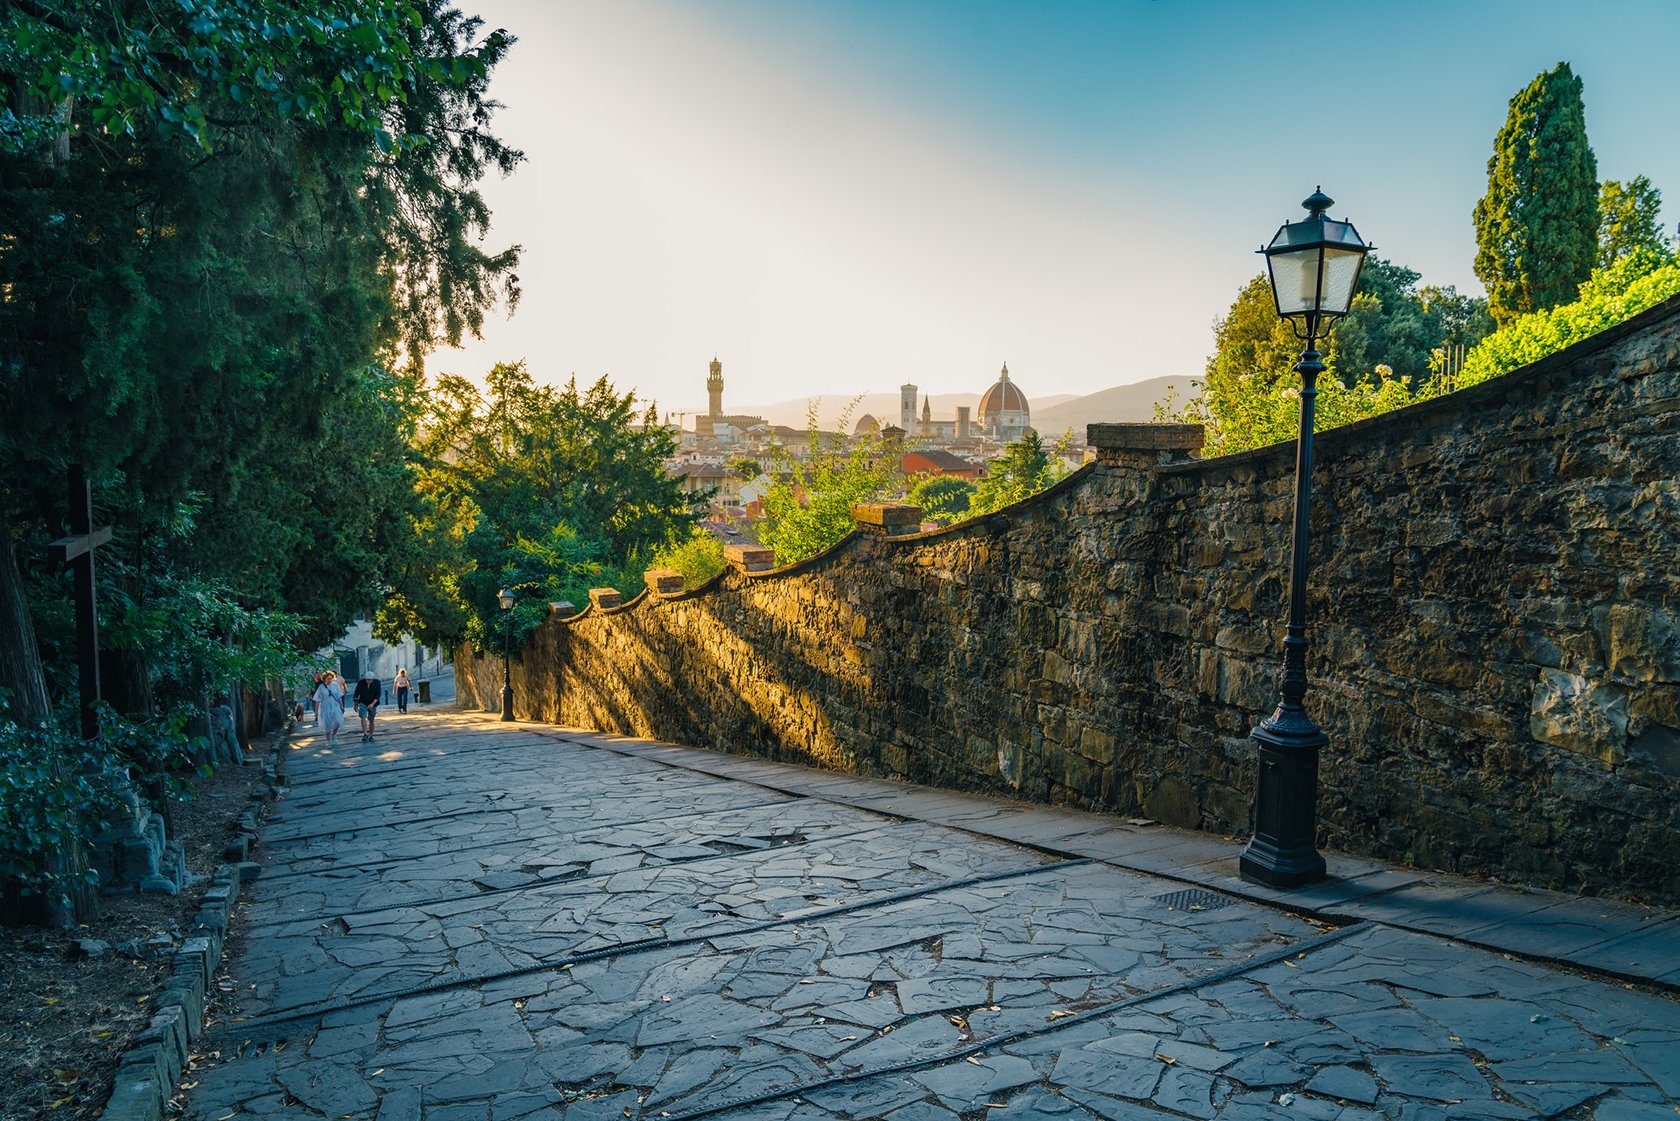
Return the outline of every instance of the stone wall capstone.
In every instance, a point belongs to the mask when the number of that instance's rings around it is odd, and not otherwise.
[[[1293,443],[1210,460],[1190,459],[1201,432],[1183,425],[1092,425],[1098,460],[1027,502],[936,533],[858,533],[812,561],[779,569],[745,554],[701,590],[641,596],[610,612],[601,603],[539,628],[513,667],[517,715],[872,775],[1100,809],[1238,836],[1249,833],[1256,756],[1248,732],[1277,702],[1293,488]],[[1308,708],[1330,737],[1321,772],[1320,841],[1330,848],[1522,882],[1680,903],[1680,299],[1519,371],[1432,402],[1319,434],[1314,487]],[[464,703],[498,707],[501,661],[463,652],[456,667]]]

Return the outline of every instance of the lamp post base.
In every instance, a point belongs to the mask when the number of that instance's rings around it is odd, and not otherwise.
[[[1242,879],[1277,888],[1297,887],[1325,878],[1326,862],[1316,848],[1316,793],[1319,749],[1328,744],[1328,738],[1308,720],[1303,727],[1278,728],[1263,724],[1250,733],[1259,745],[1259,785],[1254,836],[1238,861]]]
[[[513,704],[513,691],[511,685],[505,685],[501,696],[502,704],[501,721],[514,721]]]

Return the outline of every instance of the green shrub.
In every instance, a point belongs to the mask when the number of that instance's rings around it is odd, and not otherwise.
[[[1587,337],[1615,325],[1680,292],[1680,258],[1665,250],[1641,248],[1598,270],[1581,286],[1577,302],[1524,315],[1492,334],[1469,352],[1455,386],[1462,389],[1529,364]]]
[[[51,854],[74,851],[82,841],[100,832],[120,812],[120,775],[113,772],[106,746],[61,735],[47,727],[27,728],[12,719],[7,698],[0,691],[0,877],[11,882],[24,895],[44,894],[63,901],[76,885],[67,878],[74,875],[92,884],[93,871],[56,872]]]
[[[708,531],[697,528],[687,540],[669,545],[656,551],[650,567],[672,569],[684,575],[685,588],[691,589],[711,579],[724,569],[723,543]]]

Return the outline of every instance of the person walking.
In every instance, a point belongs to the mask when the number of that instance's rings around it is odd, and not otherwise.
[[[317,713],[317,725],[325,734],[325,745],[334,745],[344,722],[343,687],[337,682],[335,672],[329,671],[322,675],[312,699]]]
[[[315,717],[314,722],[317,728],[320,728],[322,719],[320,706],[314,700],[316,693],[320,688],[326,675],[322,672],[318,671],[314,673],[310,696],[312,709]]]
[[[399,713],[406,713],[408,705],[408,700],[410,689],[410,679],[405,668],[399,668],[393,681]]]
[[[373,738],[375,716],[382,696],[382,684],[370,667],[357,683],[353,695],[354,706],[361,723],[363,742],[370,742]]]

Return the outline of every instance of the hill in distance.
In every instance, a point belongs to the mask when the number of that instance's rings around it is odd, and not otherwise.
[[[1191,377],[1179,377],[1160,377],[1129,385],[1117,386],[1086,395],[1056,394],[1029,398],[1033,425],[1048,441],[1071,426],[1080,441],[1089,423],[1152,421],[1154,405],[1175,390],[1182,401],[1192,395]],[[869,413],[884,423],[898,423],[899,401],[897,393],[872,393],[863,395],[854,406],[852,395],[827,394],[760,405],[725,404],[726,412],[760,416],[770,423],[804,429],[810,402],[816,401],[819,426],[830,432],[838,427],[842,414],[846,412],[845,430],[849,432],[860,418]],[[969,407],[972,415],[977,409],[980,394],[974,393],[931,394],[931,410],[935,419],[950,420],[961,405]]]

